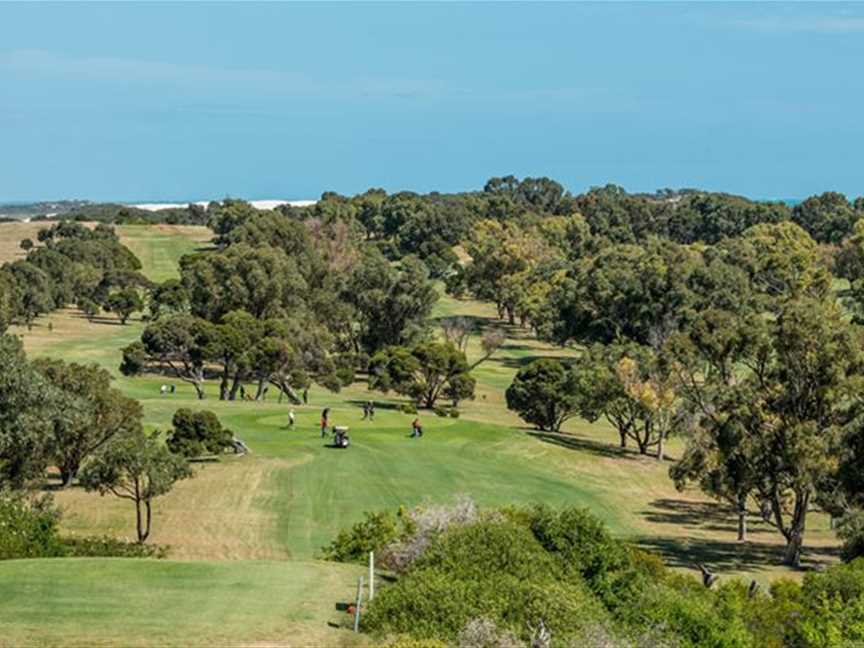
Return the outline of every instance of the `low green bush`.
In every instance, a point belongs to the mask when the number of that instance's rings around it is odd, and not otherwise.
[[[205,410],[195,412],[186,408],[181,408],[176,411],[172,419],[172,428],[166,440],[166,444],[172,453],[179,454],[189,458],[201,456],[207,454],[219,454],[231,446],[233,435],[232,431],[222,426],[218,418],[213,412]]]
[[[456,578],[467,579],[483,579],[491,573],[525,579],[545,579],[557,574],[560,570],[553,559],[537,542],[528,530],[506,520],[493,520],[454,528],[435,540],[415,563],[417,569],[432,568],[445,571]]]
[[[688,578],[675,583],[658,583],[650,584],[642,590],[640,596],[627,606],[618,608],[615,615],[632,628],[665,628],[665,634],[674,637],[676,643],[683,648],[688,647],[719,646],[732,648],[758,645],[742,617],[742,607],[745,599],[739,597],[737,591],[724,596],[706,589],[696,579]]]
[[[134,558],[151,558],[162,559],[167,556],[168,547],[164,546],[125,541],[107,536],[91,536],[87,537],[65,537],[61,539],[65,557],[111,557]]]
[[[333,541],[320,551],[324,559],[342,562],[362,562],[368,559],[368,555],[370,551],[380,552],[388,545],[400,539],[405,532],[405,525],[390,512],[385,511],[376,513],[365,513],[362,521],[355,524],[349,529],[341,531]]]
[[[436,415],[443,418],[447,417],[454,418],[458,418],[460,414],[458,409],[456,407],[448,406],[437,406],[432,410]]]
[[[44,497],[32,499],[16,492],[0,492],[0,560],[62,556],[65,553],[58,534],[59,513],[54,507],[50,498]]]
[[[468,525],[454,527],[435,539],[410,570],[394,584],[381,590],[369,608],[364,624],[367,629],[383,633],[408,633],[418,638],[432,638],[452,642],[472,619],[484,618],[526,640],[529,626],[538,624],[541,619],[555,636],[562,639],[578,635],[586,626],[608,622],[608,614],[578,579],[565,579],[556,561],[537,541],[528,529],[504,518],[492,518]]]
[[[418,413],[417,406],[412,403],[401,404],[399,408],[400,412],[413,415]]]
[[[84,557],[165,558],[168,547],[129,542],[109,537],[63,537],[59,535],[58,525],[61,516],[49,497],[30,498],[22,493],[0,493],[0,560],[35,558]]]
[[[859,511],[846,515],[840,522],[837,532],[838,537],[843,541],[842,552],[841,551],[842,558],[845,562],[849,562],[861,556],[864,556],[864,512]]]

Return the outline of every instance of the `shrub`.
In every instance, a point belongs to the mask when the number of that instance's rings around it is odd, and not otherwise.
[[[363,627],[372,631],[408,633],[418,638],[434,638],[453,643],[468,623],[477,618],[490,619],[500,628],[524,639],[528,638],[528,628],[543,620],[555,639],[565,645],[568,637],[575,638],[587,627],[608,622],[606,613],[593,597],[577,583],[556,581],[551,579],[533,581],[489,571],[481,578],[461,578],[442,569],[425,568],[414,570],[377,594],[367,611]]]
[[[195,457],[207,454],[220,454],[225,449],[231,447],[231,442],[234,435],[229,429],[223,428],[216,415],[210,411],[202,411],[194,412],[190,409],[182,408],[176,411],[172,420],[173,430],[169,433],[166,443],[171,452],[188,457]]]
[[[153,545],[116,539],[109,536],[93,536],[91,537],[68,537],[61,539],[64,550],[64,555],[71,557],[112,557],[135,558],[150,558],[163,559],[167,556],[168,546]]]
[[[402,572],[409,568],[425,551],[434,538],[451,528],[476,522],[480,516],[473,500],[466,496],[457,496],[455,504],[451,506],[434,506],[418,507],[409,512],[400,511],[400,517],[403,521],[405,531],[400,540],[389,545],[383,553],[383,564],[398,572]]]
[[[46,497],[31,499],[19,493],[0,492],[0,560],[62,556],[64,552],[58,533],[57,527],[60,515],[53,505],[51,499]]]
[[[577,579],[560,580],[562,573],[552,556],[543,549],[528,529],[501,516],[451,528],[433,539],[427,549],[398,581],[378,594],[367,612],[366,627],[379,632],[406,632],[416,637],[455,641],[471,621],[481,618],[489,620],[502,630],[527,640],[529,625],[535,625],[542,619],[556,638],[576,637],[586,626],[609,621],[605,610]]]
[[[524,645],[513,633],[499,628],[493,620],[486,618],[476,618],[470,620],[459,633],[456,642],[459,648],[520,648]]]
[[[491,520],[453,528],[434,540],[415,564],[417,569],[430,568],[440,569],[457,578],[468,579],[482,579],[491,574],[512,576],[521,579],[544,579],[558,571],[552,558],[537,542],[529,531],[506,520]]]
[[[432,409],[436,416],[445,417],[449,416],[450,408],[442,406],[437,406]]]
[[[843,517],[837,531],[837,535],[843,542],[841,555],[844,562],[849,562],[860,556],[864,556],[864,512],[854,512]]]
[[[742,608],[745,600],[735,590],[722,595],[706,589],[692,577],[681,577],[670,582],[651,584],[641,590],[639,598],[626,607],[619,607],[616,614],[632,628],[664,628],[664,635],[672,635],[681,647],[713,646],[736,647],[753,646],[756,642],[742,619]]]
[[[393,514],[385,511],[377,513],[364,513],[364,520],[353,525],[350,529],[341,531],[333,541],[327,546],[322,548],[322,555],[324,559],[342,562],[362,562],[368,559],[369,551],[381,552],[388,545],[398,540],[403,534],[405,530]]]
[[[452,418],[459,418],[460,414],[459,410],[456,408],[451,408],[449,411],[449,416]]]
[[[562,566],[569,571],[575,571],[584,577],[589,586],[608,603],[614,604],[616,597],[616,574],[631,567],[630,554],[623,543],[613,538],[603,524],[586,509],[570,508],[556,512],[544,506],[536,506],[529,518],[530,529],[542,546],[559,559]]]
[[[416,404],[412,403],[408,403],[400,405],[399,409],[402,413],[411,415],[419,413]]]

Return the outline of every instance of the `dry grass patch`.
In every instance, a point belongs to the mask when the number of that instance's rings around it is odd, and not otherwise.
[[[170,557],[176,559],[215,560],[264,559],[283,559],[289,557],[287,549],[277,541],[277,518],[272,502],[280,497],[274,477],[277,471],[302,463],[298,461],[260,459],[248,457],[231,457],[219,462],[196,465],[194,478],[177,483],[172,492],[156,501],[154,508],[153,531],[148,542],[170,546]],[[130,502],[110,496],[101,497],[78,488],[57,493],[57,503],[64,509],[63,530],[74,535],[104,534],[129,539],[134,536],[134,507]]]

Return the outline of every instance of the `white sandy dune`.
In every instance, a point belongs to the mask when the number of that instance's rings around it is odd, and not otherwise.
[[[281,205],[287,204],[298,207],[308,206],[318,202],[314,200],[253,200],[248,202],[258,209],[264,210],[273,209]],[[185,207],[190,203],[186,202],[184,203],[147,203],[131,204],[129,206],[149,211],[156,211],[164,209]],[[210,201],[194,201],[194,203],[206,207]]]

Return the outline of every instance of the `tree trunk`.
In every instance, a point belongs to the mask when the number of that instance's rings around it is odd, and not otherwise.
[[[220,383],[219,394],[219,400],[224,401],[228,399],[229,387],[229,377],[227,368],[223,371]]]
[[[235,401],[237,397],[238,392],[241,385],[239,374],[235,374],[229,393],[228,399],[231,401]]]
[[[151,501],[148,499],[146,502],[146,528],[144,540],[146,540],[149,536],[151,529],[152,518]]]
[[[792,518],[788,529],[784,532],[787,542],[784,558],[784,564],[797,568],[800,567],[804,536],[806,525],[806,517],[809,504],[810,494],[808,491],[803,493],[796,493],[795,504]]]
[[[747,522],[746,499],[746,495],[739,495],[737,504],[738,510],[737,540],[740,542],[746,542],[747,538]]]
[[[200,401],[205,399],[205,394],[204,389],[203,382],[196,380],[193,384],[196,391],[197,397]]]
[[[626,449],[627,447],[627,435],[626,430],[624,431],[619,430],[618,432],[619,434],[620,440],[619,444],[621,449]]]
[[[264,387],[266,383],[264,378],[260,378],[258,382],[255,398],[256,402],[262,400],[264,392]]]
[[[661,432],[659,436],[658,435],[657,453],[656,457],[658,461],[664,461],[664,446],[665,434]]]
[[[792,567],[799,568],[801,563],[801,552],[803,544],[803,530],[793,530],[788,537],[783,562],[787,565]]]
[[[60,467],[61,485],[61,489],[65,489],[71,487],[78,471],[78,466],[71,463],[73,462],[67,462],[66,464]]]
[[[142,512],[141,509],[142,502],[139,498],[135,500],[136,508],[136,526],[138,541],[139,543],[143,543],[146,539],[146,535],[143,526]]]

